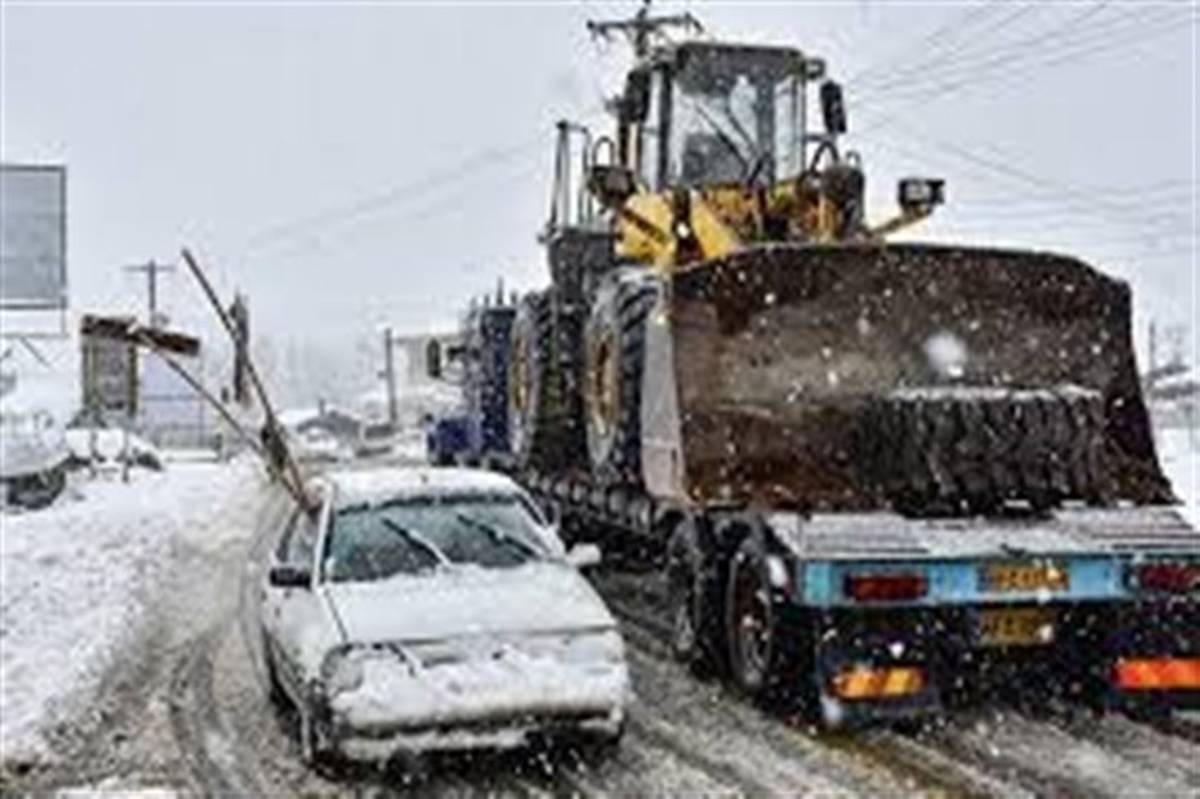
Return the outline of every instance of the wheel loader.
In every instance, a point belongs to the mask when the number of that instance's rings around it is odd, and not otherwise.
[[[690,39],[660,42],[665,25],[695,26],[692,17],[653,18],[645,8],[634,20],[592,25],[596,34],[629,33],[636,54],[607,133],[565,121],[558,124],[550,218],[542,233],[551,285],[520,300],[507,338],[489,340],[504,363],[489,387],[507,396],[507,439],[502,464],[559,520],[563,534],[638,555],[647,579],[665,583],[673,652],[695,671],[723,676],[758,702],[795,704],[827,724],[853,723],[934,713],[1014,680],[1096,705],[1160,712],[1200,703],[1200,536],[1170,507],[1175,500],[1158,463],[1132,350],[1130,287],[1067,254],[894,242],[889,237],[929,216],[946,198],[942,180],[916,177],[899,181],[895,215],[875,224],[865,215],[865,164],[842,144],[848,121],[841,91],[822,59],[799,49]],[[493,354],[476,352],[467,358],[494,365]]]

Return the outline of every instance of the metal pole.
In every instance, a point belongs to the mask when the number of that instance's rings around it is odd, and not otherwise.
[[[193,274],[232,340],[236,342],[239,336],[236,326],[217,296],[215,291],[189,250],[185,248],[180,253]],[[282,437],[280,424],[272,406],[252,360],[246,359],[246,370],[260,402],[270,431],[277,437]],[[291,478],[295,490],[293,494],[304,509],[313,513],[320,507],[307,501],[304,492],[304,480],[294,458],[286,447],[284,448],[285,462],[284,467]]]
[[[152,327],[157,327],[157,270],[155,262],[152,259],[147,266],[148,284],[149,318],[149,325]]]
[[[145,264],[133,265],[125,267],[128,271],[145,272],[147,279],[148,317],[148,326],[153,327],[158,327],[157,296],[157,274],[161,271],[173,271],[175,267],[168,264],[160,264],[152,259]]]
[[[388,410],[388,421],[394,431],[398,423],[398,413],[395,380],[392,327],[386,327],[383,332],[383,341],[385,361],[384,376],[386,383]]]

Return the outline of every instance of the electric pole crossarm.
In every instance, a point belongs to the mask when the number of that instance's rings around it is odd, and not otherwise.
[[[654,35],[664,35],[665,29],[678,28],[696,33],[703,33],[703,27],[697,18],[690,13],[653,16],[649,14],[650,2],[647,0],[634,17],[622,20],[587,21],[587,29],[594,37],[607,38],[614,32],[624,34],[628,37],[637,57],[641,58],[649,53],[650,37]]]
[[[146,275],[147,283],[148,317],[148,326],[153,327],[158,326],[157,277],[160,272],[172,272],[176,269],[173,265],[156,263],[152,260],[146,263],[126,266],[126,270],[132,272],[141,272]]]

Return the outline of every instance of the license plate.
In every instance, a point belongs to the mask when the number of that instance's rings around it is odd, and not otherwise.
[[[1056,631],[1056,614],[1052,608],[1006,608],[980,610],[979,623],[979,641],[982,646],[1033,646],[1053,643]]]
[[[981,580],[985,589],[993,592],[1026,592],[1043,590],[1060,591],[1069,589],[1069,572],[1064,565],[1050,562],[1037,564],[1017,563],[995,563],[985,565],[982,570]]]

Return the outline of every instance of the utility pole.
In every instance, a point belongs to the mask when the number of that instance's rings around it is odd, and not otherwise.
[[[392,327],[388,326],[383,329],[384,370],[381,375],[385,381],[387,394],[388,410],[388,421],[393,430],[398,426],[398,412],[395,379],[394,356],[393,352],[394,344]]]
[[[151,328],[158,328],[160,319],[157,309],[157,277],[159,272],[172,272],[176,268],[172,265],[156,263],[153,259],[144,264],[130,265],[125,267],[126,271],[145,273],[147,280],[148,310],[148,323]]]
[[[1154,320],[1150,320],[1148,327],[1148,372],[1152,374],[1157,367],[1157,328]]]
[[[247,365],[249,361],[249,311],[246,296],[236,292],[234,299],[227,312],[232,324],[234,336],[234,366],[232,378],[232,384],[234,399],[243,406],[248,406],[251,400]]]
[[[650,16],[650,0],[644,0],[643,5],[633,17],[622,20],[600,21],[587,21],[587,29],[594,37],[608,39],[613,32],[623,33],[630,42],[638,59],[650,54],[650,36],[657,34],[661,35],[662,30],[672,27],[678,27],[698,33],[703,32],[703,26],[689,11],[682,14]]]

